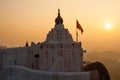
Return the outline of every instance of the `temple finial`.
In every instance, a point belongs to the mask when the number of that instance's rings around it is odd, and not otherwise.
[[[60,9],[58,9],[58,15],[56,19],[55,18],[55,23],[58,24],[62,24],[63,22],[63,20],[61,16],[60,15]]]
[[[58,9],[58,16],[60,16],[60,9]]]

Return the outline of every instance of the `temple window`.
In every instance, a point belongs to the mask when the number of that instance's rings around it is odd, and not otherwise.
[[[35,58],[39,58],[39,54],[35,54],[34,56]]]

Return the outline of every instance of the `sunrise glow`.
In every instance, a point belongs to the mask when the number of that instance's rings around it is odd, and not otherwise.
[[[120,35],[117,34],[120,34],[119,29],[120,31],[120,22],[119,24],[120,18],[119,14],[120,12],[120,0],[115,1],[113,0],[57,0],[30,0],[1,0],[0,3],[0,30],[0,44],[1,46],[14,47],[24,46],[27,40],[29,43],[29,45],[32,41],[36,43],[45,41],[47,35],[51,28],[54,28],[55,24],[55,18],[57,17],[57,13],[58,7],[61,11],[61,15],[63,19],[63,23],[66,29],[67,28],[68,29],[72,36],[74,41],[76,41],[76,19],[78,20],[84,31],[82,35],[80,31],[78,29],[79,41],[83,42],[83,47],[87,49],[88,51],[93,50],[120,50],[120,48],[118,44],[120,44]],[[97,41],[94,40],[98,39],[97,40]],[[103,37],[98,37],[101,36]]]
[[[107,23],[105,26],[106,29],[109,30],[112,28],[112,24],[111,23]]]

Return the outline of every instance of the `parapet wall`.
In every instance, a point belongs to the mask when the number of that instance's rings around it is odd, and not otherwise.
[[[38,70],[34,70],[27,68],[19,66],[10,66],[3,68],[0,72],[0,80],[91,80],[91,76],[92,72],[51,72]]]
[[[79,72],[83,70],[83,50],[81,46],[81,43],[74,42],[72,43],[51,43],[43,42],[45,43],[40,43],[37,45],[36,46],[33,42],[32,45],[29,47],[25,47],[11,48],[0,50],[0,69],[4,68],[4,66],[9,65],[17,65],[22,66],[33,69],[48,71],[55,72]]]

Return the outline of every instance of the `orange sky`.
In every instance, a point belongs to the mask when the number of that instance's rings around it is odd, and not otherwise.
[[[120,25],[120,0],[0,0],[0,45],[3,46],[13,47],[24,46],[25,42],[27,41],[29,42],[34,41],[35,43],[44,41],[46,38],[47,33],[51,30],[50,29],[54,27],[55,23],[54,21],[57,16],[57,9],[60,8],[61,10],[61,15],[64,21],[63,23],[66,29],[67,27],[68,29],[72,35],[74,40],[75,40],[75,35],[76,19],[77,19],[84,29],[84,32],[82,36],[79,32],[79,40],[82,41],[83,47],[84,48],[89,51],[94,50],[99,51],[106,50],[119,51],[120,49],[119,44],[120,46],[120,31],[119,33]],[[104,25],[108,23],[112,24],[112,28],[109,30],[106,29]]]

